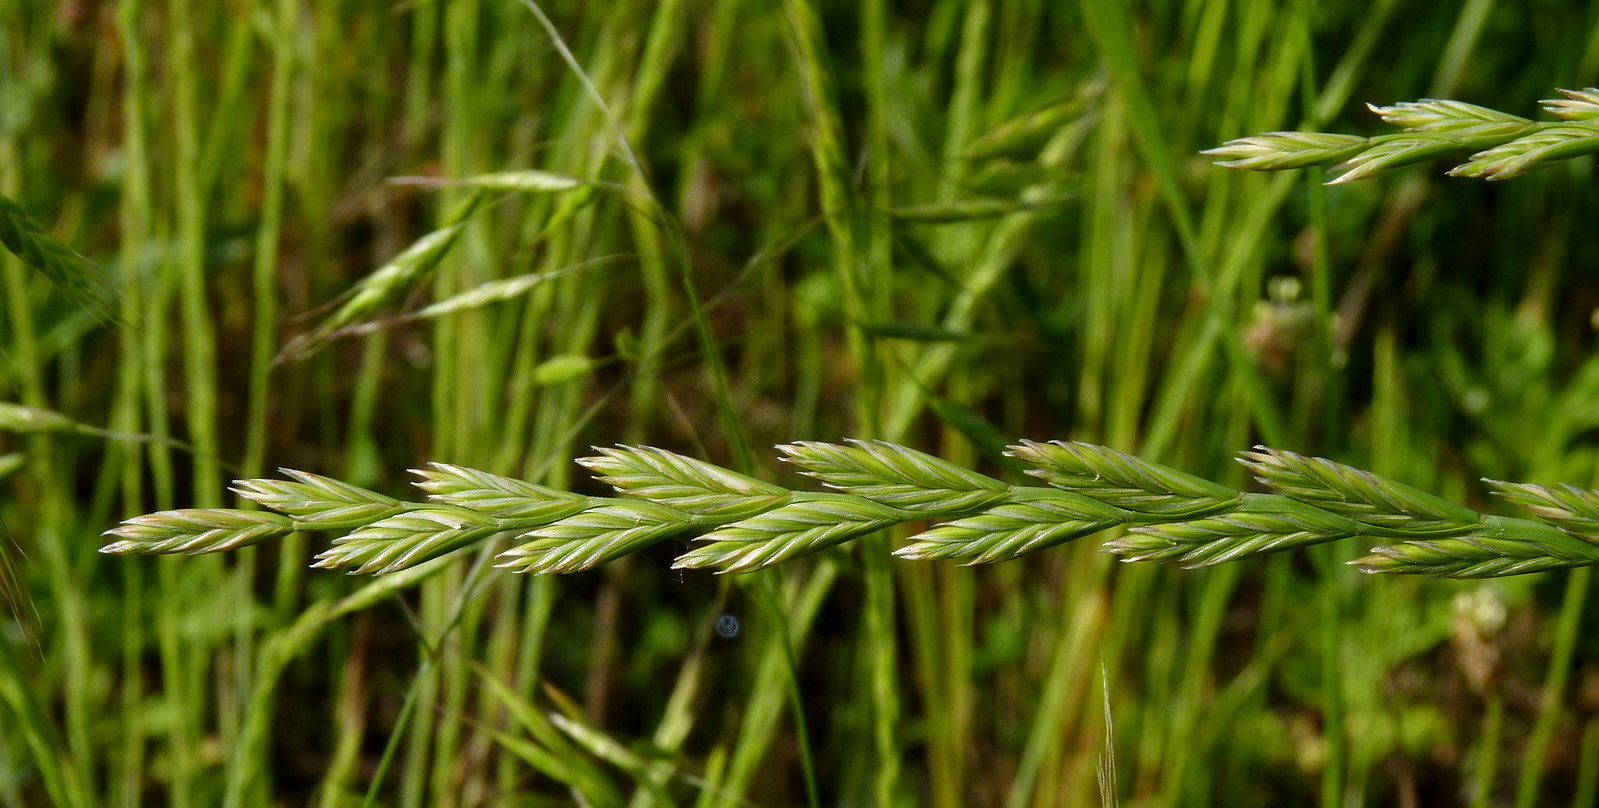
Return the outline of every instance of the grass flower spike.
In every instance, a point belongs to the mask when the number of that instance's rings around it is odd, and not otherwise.
[[[1541,101],[1544,109],[1563,120],[1556,122],[1538,122],[1499,111],[1454,100],[1425,99],[1386,106],[1367,106],[1385,122],[1402,130],[1398,133],[1368,138],[1337,134],[1305,132],[1276,132],[1237,139],[1202,153],[1216,158],[1219,166],[1244,170],[1274,170],[1341,164],[1341,172],[1327,184],[1348,183],[1451,154],[1469,154],[1469,160],[1447,172],[1451,176],[1501,180],[1550,166],[1562,160],[1599,152],[1599,87],[1580,91],[1560,90],[1564,98]]]
[[[416,472],[428,503],[406,502],[320,475],[284,469],[289,480],[239,480],[232,490],[273,512],[191,509],[138,516],[107,532],[109,553],[215,552],[281,537],[295,531],[345,531],[313,566],[362,573],[393,573],[503,535],[514,536],[515,544],[500,553],[498,567],[518,573],[577,573],[672,538],[694,538],[672,566],[725,573],[754,571],[794,560],[897,525],[920,526],[894,554],[901,559],[991,564],[1120,527],[1126,531],[1107,540],[1103,549],[1130,562],[1156,561],[1198,567],[1358,536],[1381,544],[1353,564],[1366,571],[1485,578],[1599,563],[1599,492],[1500,482],[1489,483],[1504,501],[1528,511],[1535,519],[1485,515],[1364,470],[1261,446],[1238,458],[1271,493],[1246,493],[1103,446],[1078,442],[1023,442],[1008,449],[1044,486],[1012,485],[915,450],[881,441],[807,442],[778,446],[785,459],[833,491],[793,491],[692,458],[653,447],[611,446],[578,461],[619,496],[588,497],[460,466],[436,463]]]

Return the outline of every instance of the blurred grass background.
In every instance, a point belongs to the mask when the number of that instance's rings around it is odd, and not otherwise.
[[[14,257],[0,255],[0,398],[118,433],[1,435],[0,805],[1085,805],[1594,805],[1599,787],[1599,658],[1588,572],[1470,583],[1364,577],[1340,564],[1364,548],[1342,546],[1196,572],[1116,566],[1088,540],[987,569],[888,561],[892,536],[738,579],[670,571],[668,546],[580,575],[543,579],[493,572],[486,549],[377,580],[306,571],[317,536],[216,557],[147,559],[98,556],[99,533],[123,517],[165,507],[237,505],[226,482],[288,465],[405,496],[408,469],[434,459],[594,492],[569,461],[592,444],[641,441],[802,486],[764,447],[796,439],[887,438],[1004,475],[996,448],[1015,438],[1092,440],[1242,487],[1233,453],[1256,442],[1318,454],[1485,508],[1479,477],[1592,486],[1599,474],[1599,364],[1593,360],[1599,207],[1587,158],[1502,185],[1443,179],[1441,165],[1325,190],[1314,172],[1248,176],[1210,167],[1197,150],[1274,128],[1378,133],[1363,104],[1447,96],[1528,116],[1556,88],[1599,84],[1599,8],[1582,3],[995,0],[540,3],[595,92],[588,92],[528,3],[476,0],[379,4],[282,0],[16,0],[0,5],[0,188],[91,261],[119,302],[111,322],[56,292]],[[428,282],[404,288],[377,328],[273,365],[277,352],[366,274],[471,208],[461,237]],[[455,179],[531,168],[594,182],[570,192],[490,194],[390,178]],[[419,323],[387,319],[501,279],[558,272],[508,300]],[[722,614],[741,621],[736,638],[715,632]]]

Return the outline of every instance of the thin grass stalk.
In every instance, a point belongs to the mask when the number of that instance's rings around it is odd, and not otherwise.
[[[44,482],[38,504],[40,521],[36,536],[37,549],[43,557],[47,584],[59,611],[57,629],[66,665],[60,695],[65,707],[65,749],[78,760],[84,782],[96,782],[89,729],[93,714],[88,683],[90,652],[89,628],[84,596],[63,536],[74,508],[69,493],[71,486],[65,482],[67,471],[56,459],[60,450],[57,436],[37,433],[27,438],[33,477]],[[36,336],[37,326],[30,307],[31,299],[21,259],[0,253],[0,268],[7,299],[4,307],[15,343],[10,347],[15,356],[18,376],[15,383],[24,403],[43,410],[46,398],[43,361]],[[22,165],[14,138],[0,139],[0,167],[18,167]],[[38,700],[40,694],[29,689],[27,693],[13,693],[9,699],[23,720],[27,720],[25,700]],[[12,168],[0,168],[0,188],[9,188],[20,179]],[[83,783],[67,782],[65,796],[79,790],[88,795]],[[22,687],[27,680],[20,679],[12,687]]]
[[[1122,7],[1106,0],[1083,0],[1082,7],[1090,28],[1137,125],[1132,130],[1155,175],[1157,189],[1171,217],[1180,244],[1200,292],[1207,297],[1203,304],[1208,333],[1219,339],[1230,366],[1246,391],[1262,437],[1269,443],[1281,443],[1286,432],[1278,406],[1266,388],[1256,366],[1245,353],[1236,331],[1229,327],[1232,306],[1225,287],[1218,283],[1209,261],[1199,249],[1196,230],[1177,179],[1175,163],[1135,61],[1130,32]]]
[[[1566,717],[1566,687],[1572,668],[1573,655],[1591,580],[1591,569],[1585,567],[1572,572],[1568,578],[1557,622],[1554,646],[1545,680],[1540,693],[1538,717],[1530,734],[1520,767],[1516,793],[1516,808],[1532,808],[1540,802],[1540,790],[1549,747],[1558,723]]]

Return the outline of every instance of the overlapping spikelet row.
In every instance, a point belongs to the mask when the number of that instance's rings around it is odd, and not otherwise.
[[[1551,166],[1561,160],[1599,152],[1599,87],[1578,91],[1560,90],[1564,97],[1540,102],[1559,121],[1539,122],[1459,101],[1426,99],[1370,109],[1401,132],[1369,138],[1340,134],[1301,132],[1272,132],[1234,140],[1202,153],[1216,157],[1220,166],[1248,170],[1280,170],[1341,163],[1340,172],[1329,184],[1346,183],[1440,157],[1456,154],[1470,154],[1468,161],[1447,172],[1452,176],[1502,180]]]
[[[782,563],[903,523],[923,528],[893,553],[901,558],[982,564],[1006,560],[1117,527],[1128,528],[1103,546],[1128,561],[1158,561],[1198,567],[1355,536],[1384,543],[1352,564],[1366,571],[1485,578],[1599,563],[1599,492],[1491,481],[1494,492],[1535,519],[1488,516],[1359,469],[1261,446],[1238,457],[1272,493],[1245,493],[1104,447],[1079,442],[1024,442],[1009,449],[1045,485],[1012,485],[912,449],[875,440],[844,444],[802,442],[778,447],[786,459],[833,491],[797,492],[659,448],[619,446],[577,461],[621,496],[589,497],[455,465],[436,463],[417,471],[427,502],[406,502],[320,475],[284,470],[288,480],[239,480],[232,490],[269,510],[188,509],[137,516],[108,531],[107,553],[205,553],[242,547],[301,531],[342,531],[314,566],[367,574],[399,571],[505,533],[517,542],[499,555],[500,568],[547,575],[585,570],[672,537],[695,536],[695,545],[676,559],[674,567],[744,573]]]

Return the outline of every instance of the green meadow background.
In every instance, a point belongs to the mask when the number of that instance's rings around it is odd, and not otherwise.
[[[227,482],[294,467],[414,499],[407,470],[434,459],[600,494],[571,459],[615,442],[656,445],[797,487],[811,484],[774,460],[774,442],[882,437],[1016,480],[998,450],[1017,438],[1092,440],[1237,487],[1251,484],[1231,456],[1256,443],[1330,457],[1480,508],[1493,508],[1477,478],[1599,483],[1599,196],[1588,157],[1502,184],[1446,179],[1442,162],[1355,184],[1323,188],[1318,171],[1244,175],[1211,166],[1198,150],[1276,128],[1379,134],[1366,105],[1442,96],[1535,117],[1537,99],[1599,83],[1599,5],[1561,1],[963,0],[408,1],[9,0],[0,4],[0,189],[92,262],[106,309],[63,295],[9,253],[0,257],[0,401],[64,414],[75,429],[0,435],[0,806],[389,806],[1592,806],[1599,797],[1599,637],[1588,571],[1469,583],[1361,575],[1341,563],[1368,549],[1348,543],[1202,570],[1118,565],[1088,539],[987,568],[889,559],[890,534],[745,577],[671,571],[678,541],[586,573],[539,579],[492,569],[503,539],[397,575],[369,579],[306,568],[326,534],[203,557],[104,557],[99,534],[123,518],[163,508],[240,506]],[[283,351],[358,282],[432,231],[466,222],[435,271],[392,286],[387,304],[315,351]],[[582,187],[479,193],[452,181],[530,169],[584,179]],[[454,298],[453,312],[412,316]]]

